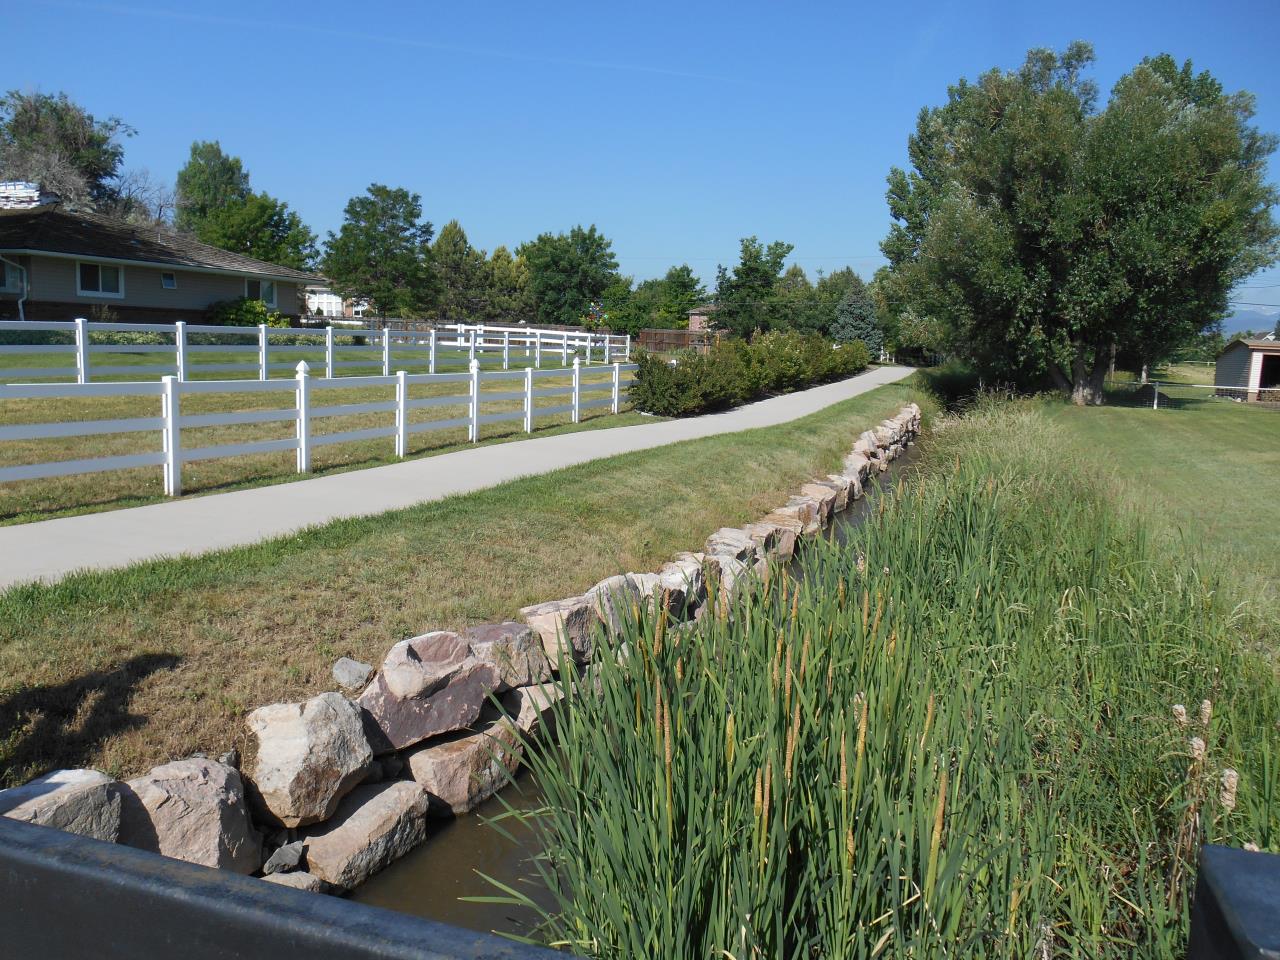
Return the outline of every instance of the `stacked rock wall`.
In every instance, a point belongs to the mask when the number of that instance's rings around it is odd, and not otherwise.
[[[278,703],[256,709],[245,720],[257,749],[242,771],[235,752],[214,760],[199,756],[165,764],[124,783],[92,770],[61,770],[0,794],[0,814],[266,879],[308,891],[351,889],[426,839],[429,817],[464,814],[505,785],[518,768],[525,744],[553,735],[554,708],[593,655],[596,644],[611,641],[632,609],[665,610],[674,621],[691,621],[727,604],[772,561],[788,561],[803,540],[816,536],[917,438],[922,411],[914,404],[858,437],[840,472],[802,485],[799,493],[754,523],[713,531],[700,551],[680,553],[656,572],[614,574],[576,596],[523,607],[520,621],[477,625],[460,632],[434,631],[394,643],[377,670],[344,657],[335,664],[334,679],[349,694],[326,692],[300,703]]]

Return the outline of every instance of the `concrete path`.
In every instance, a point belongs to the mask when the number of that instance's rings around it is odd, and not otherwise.
[[[614,455],[694,439],[788,422],[911,374],[910,367],[878,367],[850,379],[747,405],[726,413],[617,428],[599,429],[499,444],[304,480],[107,512],[0,527],[0,588],[37,579],[51,582],[77,570],[114,568],[160,557],[186,555],[249,544],[341,518],[370,515],[490,487],[506,481]]]

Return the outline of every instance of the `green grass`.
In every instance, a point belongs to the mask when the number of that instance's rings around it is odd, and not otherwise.
[[[1152,514],[1166,542],[1197,549],[1234,580],[1273,588],[1280,579],[1280,525],[1273,516],[1280,501],[1280,411],[1219,399],[1204,398],[1172,409],[1106,407],[1082,408],[1045,400],[1045,412],[1062,427],[1063,457],[1085,456],[1099,463],[1123,484],[1127,498]]]
[[[764,586],[686,633],[651,615],[624,630],[631,655],[617,659],[607,647],[557,717],[558,749],[532,755],[546,805],[532,814],[547,852],[542,878],[559,900],[538,938],[594,957],[1152,957],[1183,957],[1197,845],[1209,841],[1280,850],[1280,692],[1273,659],[1250,651],[1275,648],[1278,621],[1241,618],[1220,572],[1167,550],[1098,464],[1106,449],[1074,454],[1069,429],[1036,404],[985,404],[923,444],[919,472],[885,500],[844,547],[828,546],[807,554],[796,577],[775,570]],[[1223,771],[1239,776],[1223,800]]]
[[[160,468],[151,467],[0,484],[0,525],[141,505],[165,499]],[[293,452],[249,455],[194,462],[183,467],[184,494],[190,496],[298,480]],[[96,397],[85,399],[0,400],[0,425],[159,416],[158,397]],[[161,444],[158,432],[0,442],[0,466],[159,451]],[[323,474],[395,462],[391,436],[315,448],[311,473]],[[292,393],[200,394],[182,398],[183,415],[292,408]],[[183,444],[186,449],[291,437],[294,424],[271,423],[184,429]],[[624,391],[622,413],[615,417],[602,407],[585,409],[581,424],[573,425],[569,414],[539,415],[535,412],[535,434],[542,435],[652,421],[629,411]],[[468,446],[465,426],[410,435],[409,456],[441,454]],[[312,391],[313,407],[393,400],[394,387],[351,387]],[[387,412],[312,418],[313,435],[391,425],[395,415]],[[458,404],[411,411],[411,424],[466,416],[465,395]],[[524,438],[520,421],[506,421],[481,427],[483,444]],[[410,399],[466,394],[465,382],[409,387]],[[584,387],[612,381],[608,368],[596,366],[583,369],[581,381]],[[521,410],[521,400],[484,401],[484,414]],[[523,389],[518,381],[482,382],[482,395]],[[570,373],[537,379],[537,388],[569,386]],[[567,395],[537,399],[543,409],[568,402]]]
[[[199,750],[214,754],[244,744],[243,715],[263,703],[304,698],[333,687],[330,666],[342,654],[377,664],[392,643],[410,634],[511,617],[524,604],[577,594],[609,574],[656,569],[677,551],[697,547],[711,530],[757,518],[784,501],[802,482],[837,467],[857,434],[920,393],[911,385],[894,383],[783,426],[727,435],[616,457],[377,517],[337,522],[292,537],[194,559],[151,563],[120,572],[76,575],[53,586],[20,586],[0,596],[0,783],[13,784],[51,767],[89,765],[131,776],[158,762]]]

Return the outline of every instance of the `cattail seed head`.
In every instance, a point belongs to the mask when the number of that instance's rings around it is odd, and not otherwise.
[[[1181,728],[1188,726],[1188,716],[1186,708],[1183,704],[1174,704],[1172,708],[1172,712],[1175,720]]]
[[[1204,740],[1199,737],[1191,737],[1189,741],[1189,748],[1192,758],[1198,761],[1203,759],[1205,755],[1206,747]]]
[[[1200,722],[1203,727],[1208,727],[1212,718],[1212,702],[1206,699],[1201,702],[1199,710],[1199,716]]]
[[[1232,812],[1236,803],[1236,795],[1239,778],[1238,772],[1231,768],[1225,768],[1221,775],[1220,803],[1227,812]]]
[[[1247,842],[1243,845],[1243,849],[1250,852],[1260,852],[1260,848],[1256,843],[1252,842]]]

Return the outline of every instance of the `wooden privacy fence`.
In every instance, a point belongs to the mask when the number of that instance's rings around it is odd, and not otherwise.
[[[72,378],[79,383],[129,376],[174,376],[180,381],[190,381],[201,375],[243,373],[268,381],[274,372],[293,371],[299,358],[324,368],[325,378],[345,377],[352,368],[381,369],[382,376],[390,376],[394,369],[426,366],[426,373],[435,374],[438,367],[475,360],[508,370],[522,359],[539,370],[545,362],[568,366],[573,357],[581,357],[587,364],[625,362],[630,360],[630,336],[531,328],[460,325],[422,331],[327,326],[323,329],[225,326],[184,323],[160,324],[93,322],[77,319],[70,321],[0,321],[0,333],[17,340],[30,333],[56,334],[68,341],[60,343],[0,343],[0,380],[10,383],[34,379]],[[163,363],[94,363],[95,355],[165,355]],[[93,343],[94,335],[129,334],[159,338],[165,343]],[[14,366],[23,357],[65,357],[65,366]],[[227,362],[227,355],[247,354],[246,359]]]
[[[0,483],[151,466],[162,467],[165,493],[174,497],[182,493],[182,468],[185,463],[240,455],[295,451],[298,474],[310,472],[312,450],[319,446],[390,437],[396,457],[406,457],[410,435],[455,427],[467,427],[469,441],[478,442],[483,424],[520,420],[526,433],[533,432],[536,418],[567,413],[578,423],[584,409],[607,406],[617,414],[623,391],[637,366],[618,362],[594,369],[608,379],[583,383],[581,359],[573,357],[569,385],[536,386],[543,378],[566,377],[564,369],[533,369],[481,372],[479,359],[471,359],[466,373],[410,374],[401,370],[392,375],[332,378],[312,377],[306,361],[297,363],[294,378],[269,380],[190,381],[166,374],[160,381],[57,384],[0,384],[0,400],[41,399],[82,399],[94,397],[157,397],[160,402],[159,416],[0,426],[0,442],[136,433],[159,432],[161,449],[141,453],[0,467]],[[183,429],[283,422],[297,425],[293,437],[190,448],[183,444]],[[292,405],[276,409],[194,414],[183,414],[183,397],[213,393],[279,393],[290,396]],[[374,413],[394,413],[393,424],[333,433],[314,433],[312,420]],[[322,402],[325,391],[362,387],[386,388],[391,396],[384,401],[328,405]],[[411,421],[410,412],[426,408],[466,405],[467,413],[460,418]],[[410,386],[466,383],[466,393],[411,399]],[[485,403],[521,401],[520,409],[484,413]],[[509,384],[511,389],[482,392],[483,383]],[[554,398],[550,406],[537,404],[543,398]]]
[[[715,343],[719,342],[725,335],[725,331],[690,330],[686,329],[646,328],[639,331],[638,346],[652,352],[674,352],[679,350],[692,349],[704,354]]]

